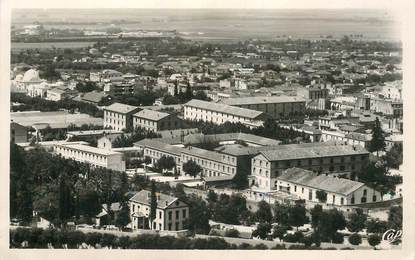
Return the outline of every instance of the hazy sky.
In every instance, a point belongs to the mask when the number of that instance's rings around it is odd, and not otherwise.
[[[400,2],[406,2],[411,0],[9,0],[11,8],[95,8],[99,7],[112,8],[328,8],[332,9],[339,8],[379,8],[392,9],[398,7]]]

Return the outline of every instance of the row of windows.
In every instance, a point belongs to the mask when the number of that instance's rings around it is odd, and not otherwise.
[[[361,156],[356,155],[354,156],[349,156],[331,157],[327,157],[315,159],[307,159],[307,161],[301,160],[296,160],[276,161],[272,162],[274,167],[283,167],[284,163],[287,167],[301,166],[305,166],[304,162],[307,162],[307,165],[311,166],[312,165],[316,165],[315,163],[316,162],[320,163],[318,165],[324,164],[324,162],[327,162],[327,158],[331,164],[335,163],[335,159],[337,162],[344,163],[347,159],[351,159],[349,161],[355,162],[355,161],[359,160],[364,161],[366,157],[365,155],[361,155]],[[264,167],[262,166],[268,167],[270,162],[266,161],[263,162],[263,161],[259,159],[253,159],[254,165],[259,163],[259,167]]]
[[[105,163],[107,158],[106,156],[93,154],[94,153],[89,153],[81,151],[65,148],[59,147],[61,148],[57,148],[58,152],[61,152],[63,156],[73,157],[85,159],[90,161],[99,162]]]
[[[225,113],[221,112],[216,112],[203,109],[187,107],[187,108],[185,111],[185,115],[189,117],[193,117],[198,116],[201,118],[202,115],[200,114],[204,112],[207,115],[204,115],[206,120],[207,120],[207,116],[213,117],[211,116],[225,117],[229,119],[243,120],[247,119],[242,117],[241,117],[230,114]]]
[[[106,117],[110,117],[122,119],[125,119],[125,115],[118,113],[107,111],[106,111],[105,115]]]
[[[232,173],[232,174],[235,173],[235,168],[219,164],[220,163],[213,163],[210,161],[190,156],[184,155],[184,160],[188,161],[191,160],[195,161],[197,163],[202,167],[207,167],[218,170],[223,172]],[[212,166],[213,164],[213,168]]]

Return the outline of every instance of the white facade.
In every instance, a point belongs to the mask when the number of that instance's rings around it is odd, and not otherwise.
[[[122,153],[114,152],[85,145],[77,144],[59,144],[54,146],[54,153],[60,155],[64,158],[71,159],[81,162],[90,164],[96,167],[101,167],[111,169],[117,171],[125,171],[125,161]]]
[[[189,207],[183,202],[173,197],[161,193],[156,194],[157,200],[156,218],[152,221],[149,219],[151,210],[150,197],[150,191],[142,190],[138,196],[136,195],[130,199],[129,204],[131,217],[132,221],[131,226],[133,230],[141,229],[164,230],[177,231],[185,229],[186,223],[189,217]]]

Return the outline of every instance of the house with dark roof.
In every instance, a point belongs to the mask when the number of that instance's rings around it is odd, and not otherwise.
[[[133,128],[139,127],[147,130],[156,132],[157,131],[168,130],[173,129],[177,129],[181,127],[181,121],[176,115],[164,112],[147,109],[143,109],[133,115]]]
[[[274,190],[285,192],[295,196],[299,199],[316,202],[322,202],[335,205],[351,205],[381,201],[381,193],[367,186],[363,183],[326,174],[320,174],[310,171],[298,168],[291,168],[286,170],[279,176],[275,180]],[[326,193],[326,200],[321,201],[317,195],[318,191]]]
[[[113,103],[113,104],[104,108],[104,128],[110,127],[111,129],[118,130],[129,129],[133,127],[133,120],[132,116],[141,109],[137,107],[120,103]]]
[[[151,192],[147,190],[141,190],[131,197],[129,201],[130,213],[132,222],[130,227],[134,230],[141,229],[164,230],[169,230],[173,231],[184,230],[186,227],[186,222],[189,217],[189,206],[184,202],[175,197],[162,193],[156,193],[156,217],[152,220],[150,219],[151,205]]]

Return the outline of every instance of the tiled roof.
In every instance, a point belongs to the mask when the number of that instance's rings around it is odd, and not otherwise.
[[[259,104],[264,104],[281,103],[302,102],[306,102],[303,98],[287,96],[251,96],[249,97],[231,98],[223,100],[224,105],[225,104],[232,105],[240,105]]]
[[[199,148],[190,146],[186,148],[183,148],[182,152],[188,154],[192,156],[198,157],[210,160],[219,162],[223,162],[222,158],[222,154],[215,152]]]
[[[142,118],[154,121],[158,121],[169,116],[170,116],[170,114],[163,112],[156,111],[147,109],[144,109],[138,112],[133,115],[135,117]]]
[[[92,153],[106,156],[109,155],[120,154],[120,153],[107,150],[94,147],[86,145],[78,144],[61,144],[56,146],[64,147],[68,147],[68,148],[80,151]]]
[[[175,156],[180,156],[182,151],[184,148],[173,146],[169,144],[163,143],[155,139],[144,139],[135,143],[134,142],[134,146],[141,147],[147,147],[153,149],[155,149],[161,151],[165,151],[177,155]]]
[[[150,205],[150,200],[151,192],[147,190],[142,190],[138,192],[131,198],[130,197],[130,201],[144,204],[149,205]],[[160,197],[157,201],[157,208],[161,208],[162,209],[166,208],[178,199],[178,198],[162,193],[157,193],[156,195]]]
[[[311,171],[306,170],[298,168],[291,168],[284,171],[277,179],[317,189],[340,194],[347,195],[351,193],[360,187],[364,186],[364,183],[359,182],[347,179],[330,176],[323,174],[318,175],[318,174]]]
[[[224,104],[210,102],[194,99],[192,99],[192,100],[185,104],[185,106],[187,106],[204,109],[204,110],[208,110],[237,116],[247,118],[254,119],[258,117],[263,114],[263,112],[254,110],[236,107]]]
[[[105,110],[111,111],[124,114],[128,113],[133,112],[139,108],[135,106],[132,106],[120,103],[113,103],[112,105],[105,107]]]
[[[339,144],[330,145],[314,146],[303,147],[294,145],[281,145],[272,150],[264,151],[259,152],[264,156],[270,161],[283,160],[299,159],[308,158],[329,157],[338,156],[353,155],[362,154],[368,154],[367,150],[360,146],[356,146]]]
[[[108,96],[108,95],[102,92],[98,92],[94,91],[93,92],[89,92],[84,94],[81,99],[85,101],[89,101],[95,103],[97,103],[101,101],[104,97]]]

